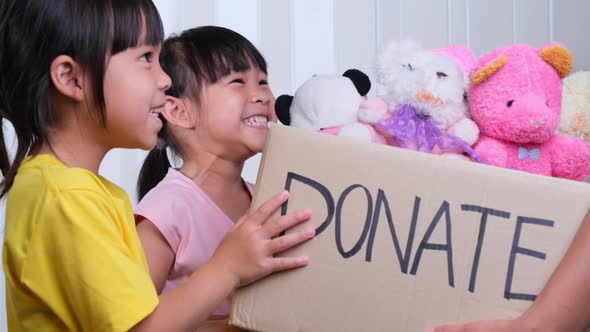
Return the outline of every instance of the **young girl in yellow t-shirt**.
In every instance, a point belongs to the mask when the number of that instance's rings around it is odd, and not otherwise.
[[[9,121],[14,127],[18,143],[14,161],[9,161],[3,135],[0,147],[0,168],[4,177],[0,186],[0,197],[7,195],[3,264],[6,277],[8,326],[10,331],[122,331],[126,330],[193,331],[207,318],[208,313],[236,287],[249,283],[275,271],[299,267],[308,264],[306,257],[274,258],[275,253],[309,239],[313,234],[306,230],[277,237],[284,230],[310,218],[310,211],[304,210],[286,215],[273,222],[264,223],[287,198],[287,192],[279,193],[255,211],[240,219],[219,246],[212,259],[177,288],[159,297],[151,280],[136,229],[129,199],[123,190],[97,174],[99,166],[108,150],[115,148],[153,148],[162,123],[158,116],[171,80],[161,69],[158,58],[163,35],[162,22],[151,0],[3,0],[0,4],[0,117]]]

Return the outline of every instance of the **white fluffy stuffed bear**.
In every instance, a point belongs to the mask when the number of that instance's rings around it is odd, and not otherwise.
[[[367,101],[366,96],[371,87],[371,82],[367,75],[357,69],[349,69],[342,75],[317,75],[307,80],[298,88],[293,96],[287,95],[282,95],[277,98],[275,105],[275,111],[281,123],[290,126],[342,136],[353,137],[372,142],[384,143],[385,141],[370,125],[360,122],[358,118],[359,109],[363,108]]]
[[[562,100],[561,117],[558,131],[562,134],[580,138],[590,144],[590,71],[579,71],[567,77],[562,80]],[[590,177],[586,181],[590,183]]]
[[[400,105],[409,105],[420,119],[427,118],[434,123],[441,132],[446,133],[463,141],[470,147],[478,140],[479,130],[477,126],[469,117],[465,96],[469,81],[468,77],[469,71],[475,62],[472,52],[461,46],[452,46],[444,49],[426,50],[412,41],[390,42],[379,54],[377,62],[377,72],[378,94],[388,105],[388,110],[392,113],[397,111]],[[374,116],[367,116],[368,112],[361,112],[361,119],[371,122],[376,123]],[[429,152],[436,152],[421,148],[410,146],[419,150]],[[408,128],[400,127],[393,130],[399,132]],[[420,141],[419,137],[414,140]]]
[[[590,71],[579,71],[563,79],[562,82],[563,87],[562,94],[562,98],[561,119],[559,127],[559,132],[566,135],[577,137],[583,139],[590,144]]]

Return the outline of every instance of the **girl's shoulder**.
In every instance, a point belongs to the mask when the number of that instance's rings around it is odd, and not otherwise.
[[[154,200],[166,200],[173,197],[176,198],[180,197],[204,195],[204,192],[190,179],[174,168],[169,168],[168,172],[164,178],[153,188],[146,194],[142,201],[147,199]]]
[[[119,198],[127,198],[125,191],[118,186],[104,178],[96,175],[86,169],[69,167],[54,157],[46,154],[27,157],[20,166],[13,186],[10,192],[18,192],[20,188],[35,188],[37,192],[63,193],[73,191],[84,191],[102,195],[113,196]]]
[[[140,215],[149,219],[150,215],[160,214],[193,215],[210,204],[210,200],[206,193],[191,180],[177,170],[170,168],[166,176],[140,200],[135,211],[135,215]]]

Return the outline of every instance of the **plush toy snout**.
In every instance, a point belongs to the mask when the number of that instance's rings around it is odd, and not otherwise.
[[[426,90],[422,90],[418,93],[417,97],[421,102],[428,103],[433,106],[437,106],[441,104],[442,103],[440,99],[428,91]]]
[[[511,100],[506,101],[504,105],[498,105],[499,112],[505,115],[494,119],[486,119],[482,122],[492,124],[496,128],[503,128],[502,133],[499,133],[505,140],[523,144],[526,143],[541,143],[547,141],[554,133],[559,123],[559,115],[547,106],[545,96],[529,93]]]

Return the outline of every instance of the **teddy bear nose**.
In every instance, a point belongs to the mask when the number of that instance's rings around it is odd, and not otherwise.
[[[516,100],[511,100],[507,102],[507,107],[513,109],[513,111],[523,114],[528,114],[530,119],[534,119],[534,122],[538,122],[537,120],[546,118],[552,116],[555,112],[551,108],[547,106],[547,100],[544,95],[540,94],[527,93],[522,96]]]
[[[428,103],[433,106],[438,106],[441,104],[441,100],[428,91],[424,90],[422,90],[417,94],[418,100],[424,102]]]
[[[434,97],[433,96],[430,92],[422,90],[418,93],[418,97],[420,100],[428,102],[433,100]]]

